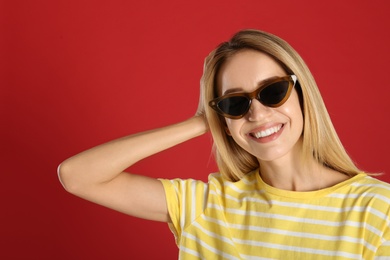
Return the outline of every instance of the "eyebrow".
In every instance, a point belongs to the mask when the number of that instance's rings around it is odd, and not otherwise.
[[[256,89],[270,81],[280,78],[279,76],[274,76],[269,78],[268,78],[261,81],[257,83],[257,85]],[[232,88],[227,90],[223,93],[222,94],[222,95],[226,95],[232,93],[239,92],[243,92],[243,89],[239,87],[235,88]]]

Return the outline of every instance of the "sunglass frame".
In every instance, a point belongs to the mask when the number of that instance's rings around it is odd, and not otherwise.
[[[224,117],[233,119],[237,119],[241,118],[246,115],[249,110],[253,99],[257,99],[261,103],[269,107],[278,107],[284,104],[288,99],[294,86],[296,85],[297,79],[297,75],[290,75],[282,77],[276,78],[265,82],[258,88],[252,92],[248,93],[241,92],[237,93],[232,93],[221,96],[214,99],[209,102],[209,106],[213,109],[219,114]],[[266,104],[262,102],[259,98],[259,93],[264,89],[270,85],[282,81],[288,81],[289,83],[288,89],[286,94],[284,98],[276,104]],[[221,110],[219,106],[218,107],[219,102],[227,98],[231,98],[232,97],[244,97],[248,99],[248,106],[246,110],[241,114],[236,116],[228,114]]]

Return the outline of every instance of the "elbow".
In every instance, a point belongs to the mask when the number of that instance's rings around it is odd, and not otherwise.
[[[77,194],[77,190],[79,189],[79,181],[77,181],[77,174],[67,160],[66,160],[59,165],[57,169],[58,178],[64,189],[68,192],[73,194]]]

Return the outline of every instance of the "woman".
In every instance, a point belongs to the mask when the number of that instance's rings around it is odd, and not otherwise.
[[[254,30],[244,30],[239,32],[228,42],[222,44],[207,57],[201,84],[201,99],[197,113],[194,117],[174,125],[122,138],[93,148],[68,159],[59,166],[59,176],[66,190],[83,198],[131,215],[147,219],[168,222],[179,246],[181,259],[368,259],[390,257],[390,185],[379,181],[360,171],[348,156],[337,136],[312,75],[302,59],[285,41],[271,34]],[[192,180],[160,180],[123,172],[130,166],[144,158],[206,133],[210,129],[213,136],[217,161],[220,173],[210,175],[208,183]]]

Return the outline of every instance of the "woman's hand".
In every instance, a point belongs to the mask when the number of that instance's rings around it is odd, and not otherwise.
[[[204,95],[204,91],[201,85],[199,99],[198,103],[198,107],[195,115],[198,116],[205,116],[205,105],[208,105],[206,104],[205,104]]]
[[[206,116],[205,109],[205,105],[206,105],[203,97],[204,97],[203,93],[201,88],[201,93],[199,99],[198,107],[196,113],[195,112],[195,117],[199,117],[203,119],[203,123],[204,123],[207,130],[206,130],[207,132],[209,128],[208,123]]]

